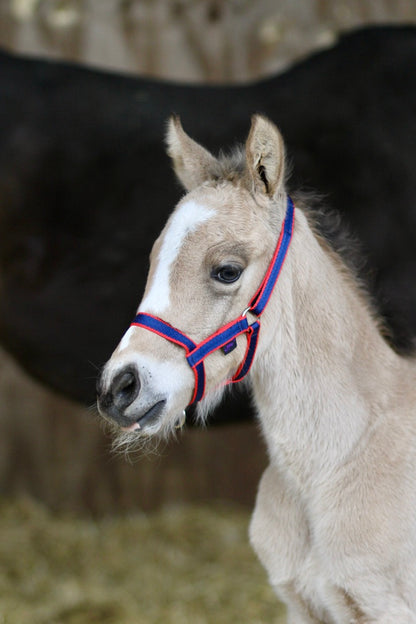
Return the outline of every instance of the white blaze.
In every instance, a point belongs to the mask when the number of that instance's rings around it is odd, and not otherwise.
[[[123,336],[118,348],[120,352],[121,351],[122,351],[128,347],[134,330],[134,327],[130,327]]]
[[[183,203],[174,214],[167,230],[165,233],[160,251],[157,260],[157,264],[150,289],[146,296],[142,301],[139,308],[139,312],[151,312],[156,314],[160,314],[169,307],[170,299],[170,276],[171,268],[177,258],[185,237],[191,232],[195,231],[198,226],[213,216],[215,211],[197,203],[193,199]]]

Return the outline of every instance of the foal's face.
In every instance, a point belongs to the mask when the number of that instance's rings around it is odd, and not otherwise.
[[[147,286],[138,310],[161,318],[189,336],[196,344],[228,322],[239,316],[247,306],[264,274],[275,239],[264,212],[245,189],[224,182],[216,187],[201,187],[186,195],[178,205],[153,247]],[[184,349],[143,328],[132,326],[125,334],[104,370],[101,383],[102,389],[100,409],[127,431],[149,433],[167,432],[174,427],[182,412],[190,402],[194,391],[194,375],[185,358]],[[234,374],[245,352],[246,339],[243,335],[237,341],[237,347],[232,353],[225,355],[220,351],[209,356],[205,362],[207,392],[217,389]]]
[[[170,153],[173,158],[177,175],[189,192],[179,203],[153,247],[148,280],[139,311],[161,318],[198,343],[227,323],[239,317],[248,305],[263,277],[275,245],[283,172],[283,149],[280,136],[276,128],[262,118],[255,118],[246,146],[246,164],[239,163],[238,172],[221,175],[221,163],[184,133],[178,121],[172,122],[168,139]],[[164,435],[172,431],[193,396],[195,379],[182,347],[144,328],[132,326],[126,333],[104,369],[99,383],[98,406],[101,413],[135,438],[139,436]],[[214,403],[221,394],[220,389],[235,373],[245,353],[247,339],[244,335],[237,338],[237,347],[226,355],[220,350],[209,355],[205,360],[206,386],[206,403]]]

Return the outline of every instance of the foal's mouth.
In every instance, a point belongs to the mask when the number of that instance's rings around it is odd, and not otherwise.
[[[145,413],[141,415],[131,424],[127,426],[121,426],[121,430],[128,433],[142,430],[146,425],[151,425],[154,421],[158,419],[166,403],[165,399],[156,402],[150,409],[148,409]]]

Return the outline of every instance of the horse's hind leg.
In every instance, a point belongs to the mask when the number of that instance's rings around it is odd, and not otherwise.
[[[273,466],[269,466],[263,474],[259,487],[256,504],[250,526],[250,541],[261,562],[268,572],[270,582],[279,598],[285,603],[288,609],[288,624],[319,624],[320,620],[315,618],[311,613],[305,600],[296,590],[294,580],[297,576],[299,566],[307,559],[308,549],[308,531],[301,508],[285,487],[277,470]]]

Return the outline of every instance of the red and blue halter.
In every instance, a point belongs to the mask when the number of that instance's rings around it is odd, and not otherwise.
[[[195,379],[194,393],[189,406],[203,399],[205,391],[205,378],[204,359],[214,351],[221,349],[225,355],[233,351],[237,344],[236,337],[245,333],[247,337],[247,345],[245,355],[237,371],[227,383],[234,383],[243,379],[249,371],[253,362],[257,346],[260,327],[260,318],[269,300],[279,276],[293,235],[294,214],[295,206],[288,195],[286,213],[283,225],[273,256],[266,273],[258,289],[245,310],[238,318],[225,325],[201,342],[197,344],[186,335],[171,325],[159,318],[146,313],[138,313],[131,325],[145,328],[174,343],[184,348],[187,360],[194,373]],[[248,312],[253,314],[257,319],[250,325],[247,318]]]

